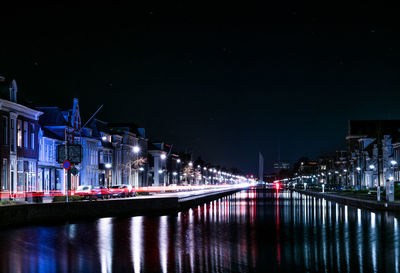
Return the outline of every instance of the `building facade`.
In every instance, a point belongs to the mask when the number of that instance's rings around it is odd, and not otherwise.
[[[3,198],[20,197],[18,194],[23,194],[28,191],[38,191],[37,174],[38,152],[39,148],[38,141],[38,120],[41,112],[18,103],[17,102],[17,86],[15,80],[9,82],[4,78],[0,78],[0,92],[1,96],[0,101],[1,129],[0,136],[1,140],[0,155],[0,172],[1,190]]]

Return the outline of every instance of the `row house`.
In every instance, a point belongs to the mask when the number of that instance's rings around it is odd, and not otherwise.
[[[125,184],[129,184],[136,187],[143,186],[147,186],[147,171],[148,167],[147,158],[147,141],[144,128],[138,128],[134,123],[110,123],[94,119],[89,126],[93,131],[93,137],[99,140],[98,153],[99,184],[107,186]]]
[[[38,189],[36,173],[37,175],[38,151],[39,147],[38,142],[38,120],[41,112],[26,106],[17,102],[18,90],[17,85],[15,80],[9,80],[0,76],[0,112],[1,118],[0,129],[0,139],[1,143],[0,148],[0,186],[3,198],[5,196],[9,197],[14,196],[19,192],[30,191],[35,191]]]
[[[67,177],[68,173],[62,168],[62,164],[59,163],[57,159],[57,149],[58,145],[65,145],[65,142],[77,144],[81,144],[81,137],[65,133],[79,129],[79,125],[72,121],[80,120],[78,99],[74,99],[74,110],[69,110],[65,111],[57,107],[35,107],[43,113],[39,119],[40,130],[39,139],[40,148],[39,157],[39,164],[38,175],[41,187],[44,192],[55,190],[65,192],[67,187],[66,186]],[[80,184],[82,173],[81,171],[77,176],[71,174],[71,182],[70,189],[76,189]],[[82,170],[81,164],[77,164],[76,167],[80,170]]]
[[[122,183],[115,174],[118,173],[118,169],[115,167],[119,164],[114,164],[120,161],[121,156],[120,145],[122,137],[118,136],[119,135],[114,136],[111,134],[106,122],[97,119],[93,119],[88,127],[92,129],[92,137],[94,137],[98,140],[97,144],[98,162],[98,184],[104,186],[108,187],[113,185],[117,185]]]
[[[392,139],[399,139],[400,120],[351,120],[349,123],[349,132],[346,138],[348,149],[348,160],[347,171],[349,178],[349,186],[356,188],[372,188],[377,186],[380,180],[380,186],[386,186],[386,181],[395,179],[395,173],[398,168],[397,159],[394,148],[400,145],[393,143]],[[378,161],[381,156],[381,165]]]
[[[65,143],[64,139],[57,135],[53,133],[48,129],[40,126],[39,131],[38,137],[39,145],[39,152],[38,169],[37,176],[38,186],[38,190],[45,193],[50,193],[54,191],[59,191],[64,190],[64,180],[65,172],[60,163],[57,162],[57,145],[64,145]]]
[[[149,156],[148,156],[150,164],[149,173],[149,180],[150,180],[149,184],[153,186],[165,186],[170,184],[168,180],[169,176],[167,166],[167,158],[171,151],[172,147],[168,145],[163,142],[153,142],[149,144],[149,151],[148,149]]]
[[[146,137],[144,128],[140,128],[133,123],[108,123],[107,127],[112,136],[115,144],[116,156],[114,156],[115,161],[113,167],[115,170],[115,184],[129,184],[135,187],[148,186],[148,179],[147,175],[148,167],[148,149],[147,145],[148,141]]]
[[[93,129],[84,127],[86,128],[82,128],[81,138],[82,152],[83,150],[82,157],[82,161],[80,165],[80,173],[81,185],[95,185],[104,184],[104,181],[100,181],[101,177],[99,167],[99,148],[101,141],[93,135]]]

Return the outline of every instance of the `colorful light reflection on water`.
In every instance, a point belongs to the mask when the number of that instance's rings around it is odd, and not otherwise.
[[[400,238],[398,216],[387,213],[372,212],[302,195],[281,192],[278,199],[275,193],[249,190],[172,215],[158,216],[141,216],[129,218],[104,218],[93,221],[54,226],[34,226],[0,231],[0,272],[210,272],[255,272],[259,271],[304,272],[399,272]]]

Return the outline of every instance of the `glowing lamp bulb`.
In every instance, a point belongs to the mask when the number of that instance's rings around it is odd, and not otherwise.
[[[133,149],[134,154],[135,153],[139,153],[140,149],[140,147],[138,146],[134,146]]]

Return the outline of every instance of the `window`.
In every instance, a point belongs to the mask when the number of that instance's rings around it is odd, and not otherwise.
[[[17,122],[17,133],[18,147],[22,147],[22,122],[23,121],[19,120]]]
[[[24,125],[23,129],[24,133],[24,147],[27,148],[28,148],[28,122],[26,121],[24,121]]]
[[[3,143],[4,145],[8,145],[8,117],[4,116],[3,117]]]
[[[35,128],[34,124],[30,124],[30,148],[33,149],[34,149],[35,145]]]
[[[14,152],[15,152],[15,133],[14,129],[15,125],[14,126],[15,121],[16,120],[12,119],[10,121],[10,137],[11,151]]]
[[[99,162],[100,164],[104,163],[104,154],[101,150],[99,153]]]
[[[8,163],[6,158],[4,158],[2,164],[1,180],[2,184],[1,189],[2,191],[7,190],[8,190]]]

